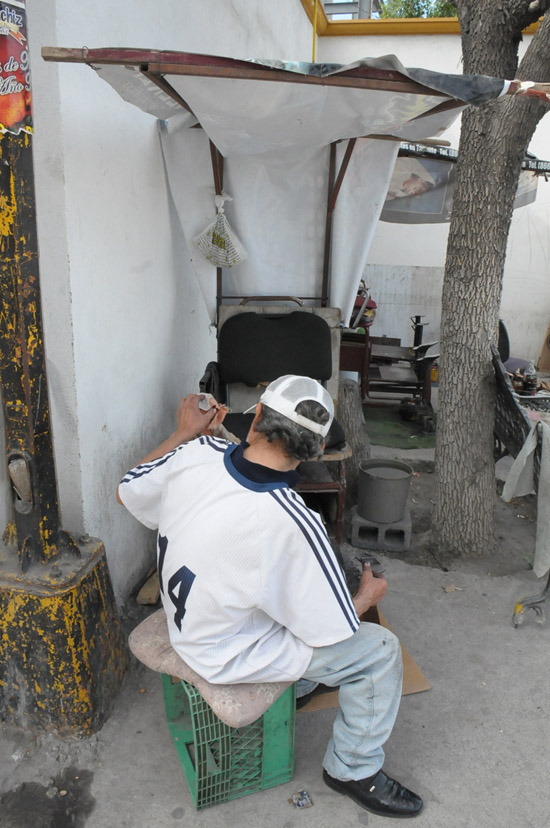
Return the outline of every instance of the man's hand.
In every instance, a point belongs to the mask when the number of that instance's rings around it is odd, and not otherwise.
[[[209,411],[215,408],[216,412],[208,427],[201,433],[228,439],[228,433],[222,425],[226,415],[232,410],[223,404],[217,402],[211,394],[206,395],[201,395],[203,398],[200,404],[201,411]]]
[[[200,406],[201,400],[205,399],[205,395],[197,394],[191,394],[180,400],[177,415],[177,434],[181,436],[180,443],[205,434],[212,434],[223,421],[228,409],[215,401],[213,397],[210,397],[210,408],[204,410]]]
[[[222,422],[229,409],[218,403],[211,395],[209,398],[210,406],[206,411],[200,408],[199,403],[207,396],[203,394],[191,394],[181,399],[179,405],[177,413],[177,428],[165,441],[139,461],[138,465],[152,461],[163,456],[183,443],[205,434],[213,434],[215,430]],[[122,503],[117,487],[117,502]]]
[[[382,577],[375,577],[373,574],[369,564],[365,564],[358,589],[353,599],[354,607],[359,617],[371,607],[377,605],[386,593],[387,587],[387,581]]]

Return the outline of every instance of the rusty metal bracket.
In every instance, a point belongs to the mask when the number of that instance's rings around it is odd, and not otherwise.
[[[336,158],[336,147],[338,142],[334,142],[330,145],[327,204],[325,234],[322,286],[322,299],[321,303],[324,308],[328,305],[328,298],[330,275],[330,261],[332,245],[332,223],[335,206],[357,139],[353,138],[349,140],[338,174],[335,180]]]
[[[224,164],[224,157],[211,140],[209,141],[214,181],[215,191],[216,195],[221,195],[223,190]],[[216,271],[216,322],[218,328],[219,318],[219,310],[222,300],[223,285],[222,284],[222,268],[217,266]]]

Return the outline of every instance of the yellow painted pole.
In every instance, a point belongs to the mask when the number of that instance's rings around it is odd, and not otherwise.
[[[52,728],[65,735],[87,735],[101,728],[117,694],[126,664],[126,654],[103,544],[85,535],[75,538],[60,527],[40,304],[40,287],[32,147],[32,100],[24,2],[2,0],[2,25],[0,29],[0,380],[8,477],[12,499],[12,517],[0,541],[0,720],[23,727]]]

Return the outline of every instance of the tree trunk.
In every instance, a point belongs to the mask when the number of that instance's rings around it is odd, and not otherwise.
[[[346,504],[348,508],[357,504],[358,494],[359,466],[361,461],[370,457],[370,444],[363,416],[360,388],[357,382],[348,379],[340,381],[338,405],[338,418],[345,432],[347,445],[352,449],[353,454],[351,458],[345,461],[346,481]]]
[[[496,340],[506,246],[521,163],[536,124],[548,106],[516,97],[464,112],[452,215],[448,242],[442,300],[439,412],[436,442],[436,505],[433,524],[433,539],[439,550],[465,556],[495,551],[495,494],[493,445],[494,385],[489,343]],[[460,9],[465,71],[514,78],[519,34],[527,22],[525,17],[529,4],[511,0],[504,10],[493,0],[461,0]],[[549,77],[550,22],[547,15],[533,40],[520,70],[532,72],[531,80],[544,81]]]

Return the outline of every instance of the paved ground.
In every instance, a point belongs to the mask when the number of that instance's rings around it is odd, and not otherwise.
[[[419,828],[550,828],[550,800],[548,793],[550,726],[548,691],[550,684],[550,621],[542,627],[529,618],[516,630],[510,621],[516,599],[540,591],[540,585],[522,563],[516,571],[495,577],[479,562],[446,572],[434,567],[411,565],[404,560],[385,558],[389,591],[382,604],[383,612],[433,686],[430,692],[404,697],[397,724],[387,748],[386,769],[426,799],[425,811],[413,824]],[[11,728],[0,729],[0,826],[8,828],[145,828],[243,826],[273,828],[372,826],[393,824],[389,820],[376,817],[325,787],[321,778],[321,762],[334,711],[298,714],[294,781],[270,790],[199,812],[194,810],[165,725],[159,677],[134,663],[110,718],[99,734],[81,742],[22,732]],[[310,809],[297,809],[287,801],[294,791],[307,789],[314,803]]]

